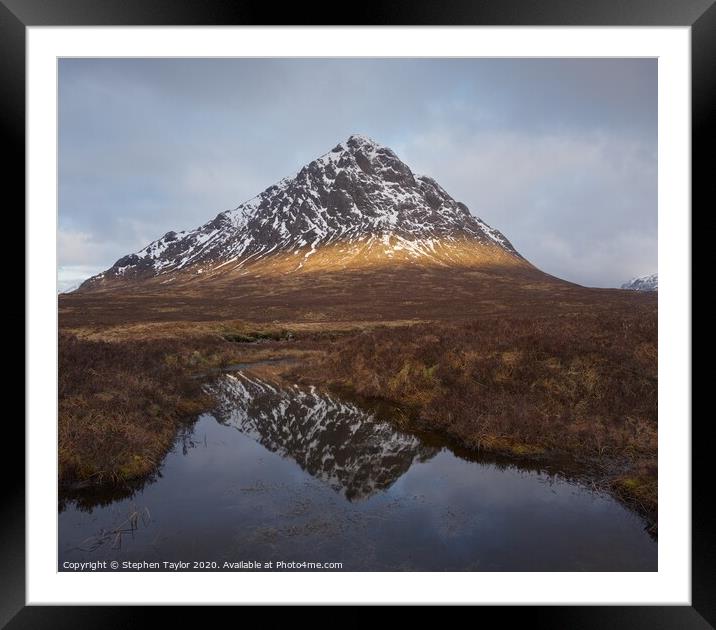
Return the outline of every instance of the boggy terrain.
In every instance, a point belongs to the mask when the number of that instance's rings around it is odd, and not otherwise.
[[[244,203],[189,231],[168,233],[83,283],[76,293],[59,296],[60,346],[60,480],[62,484],[130,483],[156,470],[181,424],[213,404],[201,386],[202,376],[223,365],[279,358],[290,360],[261,366],[273,375],[391,404],[402,425],[439,430],[467,448],[538,460],[570,457],[584,474],[655,518],[657,503],[657,297],[642,292],[584,288],[543,273],[522,256],[499,230],[486,224],[429,177],[417,175],[391,150],[362,135],[355,135]]]
[[[657,295],[617,290],[589,289],[554,279],[532,268],[411,266],[407,264],[342,271],[269,275],[250,274],[213,284],[179,283],[176,288],[139,285],[130,289],[60,295],[60,400],[59,433],[60,483],[68,486],[101,482],[128,483],[156,470],[180,426],[211,405],[198,377],[219,366],[281,358],[288,360],[258,367],[276,377],[338,390],[344,395],[387,401],[395,406],[401,423],[442,431],[465,447],[523,459],[571,458],[586,477],[610,490],[656,521],[657,501]]]
[[[63,328],[83,329],[138,323],[217,321],[236,319],[265,323],[278,322],[312,323],[330,326],[336,322],[446,320],[477,318],[510,314],[521,317],[589,312],[631,311],[635,304],[656,303],[656,298],[613,289],[590,289],[552,277],[529,265],[498,264],[453,264],[449,266],[390,262],[340,270],[325,268],[287,273],[273,273],[277,261],[252,265],[248,270],[209,277],[193,277],[162,285],[157,281],[115,286],[112,290],[70,293],[60,297],[60,315]]]

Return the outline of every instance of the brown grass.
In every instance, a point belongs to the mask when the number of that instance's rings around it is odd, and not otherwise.
[[[84,340],[68,334],[61,334],[59,340],[59,476],[61,484],[82,481],[126,481],[140,477],[154,470],[170,446],[181,422],[202,410],[207,403],[197,380],[191,378],[191,373],[203,366],[219,363],[226,357],[212,338],[193,338],[189,344],[176,340],[137,340],[118,343]]]
[[[110,326],[189,322],[222,322],[240,319],[263,325],[311,324],[332,327],[348,322],[441,321],[470,320],[516,314],[525,317],[551,316],[560,314],[629,311],[644,304],[656,305],[656,296],[637,292],[608,289],[589,289],[558,280],[531,268],[483,267],[425,267],[405,265],[393,269],[371,268],[315,273],[235,276],[231,274],[206,281],[194,280],[181,286],[142,284],[110,292],[73,293],[59,297],[60,322],[63,329],[104,329]]]

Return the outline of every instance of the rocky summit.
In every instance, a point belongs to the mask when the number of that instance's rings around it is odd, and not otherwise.
[[[506,265],[529,266],[503,234],[472,214],[464,204],[454,199],[432,178],[416,174],[390,149],[364,136],[354,134],[328,152],[234,209],[225,211],[196,229],[182,232],[169,232],[140,251],[121,258],[109,269],[86,281],[79,290],[99,289],[149,280],[159,283],[220,276],[230,273],[246,274],[258,269],[288,273],[327,268],[337,269],[375,265]]]

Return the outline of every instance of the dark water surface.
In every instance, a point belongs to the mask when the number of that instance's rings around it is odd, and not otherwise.
[[[182,434],[162,465],[159,475],[129,497],[100,497],[66,502],[59,515],[59,569],[67,562],[107,561],[216,563],[219,570],[225,561],[340,562],[347,571],[398,570],[536,571],[657,571],[657,543],[646,533],[644,521],[611,498],[554,475],[462,457],[433,437],[405,433],[368,410],[311,389],[281,388],[242,371],[218,377],[212,386],[220,402],[211,415],[206,414]]]

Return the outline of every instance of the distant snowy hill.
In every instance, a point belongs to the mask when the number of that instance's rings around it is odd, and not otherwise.
[[[624,289],[639,291],[658,291],[658,273],[635,278],[624,284],[620,287]]]
[[[465,205],[455,200],[432,178],[415,174],[389,149],[364,136],[352,135],[329,152],[232,210],[222,212],[212,220],[192,231],[169,232],[140,251],[123,257],[109,269],[87,280],[80,289],[85,290],[155,278],[167,283],[177,276],[208,277],[281,259],[285,271],[297,271],[320,260],[323,266],[348,266],[366,261],[432,262],[444,266],[462,263],[471,257],[528,264],[515,250],[506,237],[472,214]]]

